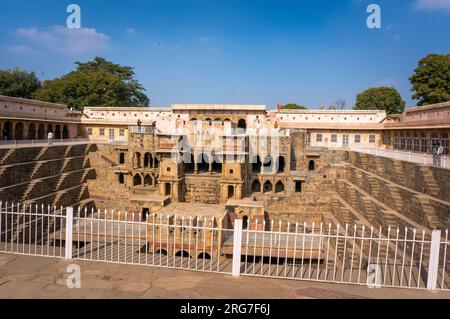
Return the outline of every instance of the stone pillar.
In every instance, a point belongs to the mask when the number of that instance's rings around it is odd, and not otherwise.
[[[194,162],[194,174],[198,174],[198,163],[196,162]]]
[[[209,165],[208,170],[209,174],[212,174],[212,163],[213,162],[209,161]]]
[[[240,184],[238,186],[237,184],[236,190],[236,194],[235,192],[236,199],[242,199],[242,185]]]

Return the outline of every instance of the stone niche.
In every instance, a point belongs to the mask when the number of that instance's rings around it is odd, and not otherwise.
[[[265,230],[263,221],[266,221],[266,227],[267,225],[267,217],[264,210],[264,202],[260,201],[238,200],[228,200],[225,207],[227,212],[229,215],[232,224],[234,227],[234,220],[239,219],[243,219],[243,228],[253,230]]]

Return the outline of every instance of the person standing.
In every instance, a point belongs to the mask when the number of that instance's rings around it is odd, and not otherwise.
[[[436,167],[437,163],[437,152],[438,148],[436,144],[433,144],[432,149],[432,151],[433,165],[435,165]]]
[[[441,166],[441,158],[443,155],[444,150],[442,145],[439,142],[437,145],[437,151],[436,155],[437,159],[437,166]]]
[[[49,147],[52,146],[53,142],[53,133],[50,131],[48,134],[48,143]]]

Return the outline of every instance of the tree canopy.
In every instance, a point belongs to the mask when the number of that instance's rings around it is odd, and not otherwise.
[[[81,109],[85,106],[148,106],[150,102],[143,87],[134,77],[134,73],[133,68],[116,64],[97,56],[94,60],[85,63],[75,62],[76,70],[52,80],[45,81],[40,89],[36,91],[33,97],[38,100],[49,102],[66,104],[67,106]]]
[[[293,103],[289,103],[287,104],[283,106],[282,105],[282,109],[308,109],[304,106]]]
[[[27,72],[16,68],[14,69],[4,70],[0,70],[0,95],[4,95],[9,96],[23,98],[32,98],[33,93],[42,85],[34,72]]]
[[[419,106],[450,101],[450,54],[441,55],[437,54],[430,54],[419,61],[418,65],[410,79],[412,86],[412,91],[414,92],[413,99],[417,99]]]
[[[356,103],[354,109],[357,110],[385,110],[387,114],[396,114],[404,112],[405,102],[401,97],[400,93],[396,89],[392,87],[373,87],[375,88],[370,88],[361,93],[357,94]]]

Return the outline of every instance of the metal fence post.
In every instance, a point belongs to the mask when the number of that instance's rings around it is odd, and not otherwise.
[[[65,258],[68,259],[72,259],[72,251],[73,239],[73,235],[72,230],[73,232],[73,207],[67,207],[66,210],[66,218],[65,239]]]
[[[233,250],[232,271],[232,275],[236,277],[240,276],[241,261],[242,239],[242,227],[243,223],[242,219],[235,219],[234,222],[234,227],[233,246]]]
[[[440,239],[441,235],[441,230],[434,230],[432,233],[430,248],[429,266],[428,271],[427,285],[427,289],[436,290],[437,286],[438,273],[439,261]]]

